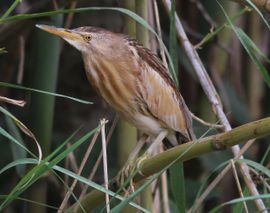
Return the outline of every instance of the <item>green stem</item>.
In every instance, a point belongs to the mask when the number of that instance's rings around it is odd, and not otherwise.
[[[200,48],[210,41],[212,39],[217,35],[223,30],[230,25],[228,24],[227,20],[225,23],[220,26],[215,30],[208,33],[199,43],[195,45],[195,48]],[[244,8],[243,9],[239,11],[239,13],[234,16],[231,20],[233,22],[239,19],[244,13],[252,11],[251,10],[251,9],[246,7]]]
[[[9,8],[3,15],[1,18],[2,19],[3,19],[7,18],[10,14],[22,0],[15,0],[11,6]]]

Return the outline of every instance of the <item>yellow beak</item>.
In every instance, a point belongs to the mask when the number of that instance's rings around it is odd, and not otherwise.
[[[58,36],[63,38],[63,39],[79,41],[82,40],[82,39],[81,35],[73,30],[72,30],[61,28],[53,27],[55,26],[41,25],[38,24],[35,26],[45,31]]]

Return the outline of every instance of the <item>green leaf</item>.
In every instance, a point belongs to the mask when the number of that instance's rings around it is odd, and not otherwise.
[[[14,196],[14,199],[22,201],[27,202],[38,205],[46,207],[54,210],[58,210],[60,208],[50,205],[49,205],[42,203],[27,199],[21,197],[17,197],[15,198]],[[4,199],[9,195],[0,195],[0,199]]]
[[[269,177],[270,177],[270,170],[266,167],[262,165],[261,164],[251,160],[245,159],[240,159],[237,161],[245,163],[250,166],[259,171],[263,173]]]
[[[18,4],[22,2],[22,0],[15,0],[11,6],[9,8],[3,15],[1,18],[2,19],[3,19],[9,16],[11,12],[15,9]]]
[[[186,199],[185,186],[184,169],[183,164],[182,162],[178,162],[176,163],[170,167],[170,178],[171,188],[173,195],[174,200],[173,200],[176,205],[178,209],[178,212],[182,213],[186,212]]]
[[[86,104],[92,104],[92,102],[87,101],[76,98],[69,96],[61,94],[55,93],[50,92],[37,89],[21,86],[19,85],[11,84],[4,82],[0,82],[0,88],[1,86],[3,87],[7,87],[17,89],[25,90],[33,92],[37,92],[42,94],[54,96],[68,99],[81,103]]]
[[[216,207],[209,212],[210,213],[220,212],[220,209],[225,206],[228,205],[236,204],[240,202],[241,203],[245,201],[253,201],[257,199],[266,199],[270,198],[270,194],[261,194],[263,195],[253,196],[249,196],[241,198],[234,199],[230,201],[224,203]]]
[[[85,184],[91,187],[104,193],[107,193],[112,196],[120,200],[124,200],[126,199],[122,197],[111,191],[106,189],[105,187],[94,182],[86,178],[68,170],[62,167],[55,165],[51,168],[54,169],[56,171],[60,172]],[[6,171],[9,169],[20,165],[33,164],[37,165],[38,163],[39,162],[35,159],[31,158],[23,158],[25,159],[20,159],[12,162],[10,163],[0,170],[0,174],[4,173]],[[149,213],[150,212],[140,206],[132,202],[129,204],[141,211]],[[49,164],[51,163],[47,162],[44,164],[49,166]],[[16,198],[15,196],[14,199]]]
[[[25,147],[25,145],[22,138],[19,130],[12,120],[7,116],[5,116],[5,118],[8,130],[13,137],[24,147]],[[16,144],[15,143],[11,143],[11,148],[14,160],[24,158],[26,158],[27,153],[25,149],[23,149]],[[21,165],[16,167],[16,170],[19,176],[23,176],[23,175],[25,172],[26,167],[23,165]]]
[[[11,141],[13,143],[20,147],[34,157],[36,157],[36,155],[34,155],[31,151],[26,148],[28,147],[25,147],[25,145],[21,143],[15,138],[6,131],[0,126],[0,135],[1,135],[5,137]]]
[[[268,28],[269,30],[270,28],[270,26],[267,21],[264,17],[263,15],[256,5],[250,0],[246,0],[247,3],[257,12],[264,22]]]
[[[169,42],[169,52],[172,59],[172,61],[174,68],[175,71],[174,71],[170,69],[171,72],[173,76],[175,82],[178,86],[178,80],[177,76],[178,64],[177,45],[177,38],[175,20],[175,0],[173,0],[172,3],[170,14],[170,25]]]
[[[48,162],[49,156],[42,161],[38,165],[33,168],[26,174],[24,176],[19,182],[12,190],[9,194],[7,198],[1,203],[0,207],[0,211],[4,208],[5,208],[7,204],[11,202],[13,199],[17,197],[22,193],[35,182],[46,172],[48,171],[54,166],[65,158],[69,153],[73,151],[90,138],[94,133],[100,129],[100,125],[98,127],[87,133],[68,148],[61,153],[60,153],[50,162]]]

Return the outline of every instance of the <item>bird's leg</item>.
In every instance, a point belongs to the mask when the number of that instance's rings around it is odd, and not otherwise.
[[[165,130],[161,132],[160,133],[155,139],[147,150],[142,156],[137,159],[136,158],[136,157],[144,144],[146,140],[145,136],[141,138],[134,149],[133,150],[129,157],[129,160],[121,170],[118,174],[117,181],[117,182],[119,186],[123,186],[123,185],[130,175],[131,176],[137,169],[140,173],[139,168],[139,164],[144,160],[151,156],[166,136],[167,136],[168,132],[169,131]],[[131,177],[131,181],[132,183],[132,179]]]
[[[168,134],[168,131],[167,130],[163,130],[163,131],[159,133],[159,134],[155,139],[147,150],[142,156],[137,159],[136,164],[136,168],[141,175],[143,175],[143,174],[140,170],[140,166],[141,162],[149,157],[149,156],[153,155],[153,154],[163,140],[164,139],[165,139]]]
[[[117,182],[119,186],[122,186],[127,178],[136,168],[137,167],[133,165],[136,165],[136,158],[139,153],[142,149],[142,148],[148,140],[149,136],[145,135],[143,135],[136,144],[131,153],[130,153],[127,161],[123,167],[120,171],[117,176]]]
[[[145,154],[148,155],[152,155],[157,148],[163,140],[164,139],[165,139],[168,134],[168,131],[167,130],[163,130],[163,131],[159,133],[159,134],[151,144],[149,148],[147,150]]]
[[[131,153],[129,154],[128,161],[133,161],[142,149],[142,148],[145,144],[149,136],[143,135],[136,144]]]

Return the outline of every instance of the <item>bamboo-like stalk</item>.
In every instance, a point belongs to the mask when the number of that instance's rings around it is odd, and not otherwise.
[[[143,207],[146,209],[151,210],[152,208],[153,201],[152,196],[152,191],[151,186],[149,186],[145,188],[140,195],[141,205]],[[148,9],[149,11],[149,5],[147,5],[153,1],[145,0],[136,0],[136,13],[147,21],[149,20]],[[149,35],[149,33],[147,29],[141,25],[139,24],[137,24],[136,29],[136,38],[146,47],[150,48]]]
[[[144,46],[149,48],[149,34],[147,29],[143,26],[139,24],[138,24],[136,29],[137,29],[136,33],[136,37]],[[146,20],[148,20],[148,1],[150,0],[137,0],[136,3],[136,11],[138,15],[139,15]]]
[[[264,137],[270,135],[270,117],[268,117],[263,119],[252,122],[238,127],[226,132],[204,138],[177,146],[153,157],[144,160],[140,162],[138,166],[140,171],[134,178],[134,182],[138,182],[162,170],[171,163],[175,161],[186,161],[202,155],[216,151],[222,151],[237,144],[242,143],[251,139],[259,138]],[[84,207],[86,211],[90,211],[102,202],[104,201],[104,193],[99,191],[95,190],[86,195],[81,201],[82,206]],[[79,209],[77,213],[83,212]]]
[[[250,62],[252,61],[248,59],[246,69],[248,74],[249,80],[247,81],[248,83],[248,94],[249,106],[253,119],[256,119],[260,117],[261,113],[261,100],[263,96],[264,88],[263,78],[262,76],[257,69],[254,63]],[[269,45],[262,44],[262,35],[260,17],[254,12],[249,14],[248,19],[248,24],[249,22],[248,28],[250,37],[254,42],[256,44],[260,47],[260,46],[265,47]]]
[[[137,141],[137,131],[135,127],[131,125],[121,118],[120,118],[118,122],[117,131],[118,150],[116,151],[119,153],[118,158],[118,164],[120,168],[125,164]],[[124,16],[124,29],[125,33],[135,38],[136,36],[136,21],[130,17],[128,16]],[[136,1],[134,0],[124,0],[124,7],[132,11],[136,11]],[[123,213],[135,213],[136,211],[135,209],[130,207],[131,206],[126,206],[128,207],[124,208]]]
[[[119,119],[118,123],[117,132],[118,137],[117,138],[118,143],[119,141],[118,148],[118,154],[119,152],[118,159],[118,163],[121,168],[125,163],[128,158],[129,154],[134,146],[135,146],[137,139],[137,133],[136,128],[132,126],[128,123],[122,119]],[[125,33],[126,33],[133,37],[136,37],[136,22],[132,18],[125,16],[124,23],[125,27]],[[124,7],[132,11],[136,11],[135,4],[135,0],[127,0],[125,1],[124,2]],[[124,144],[123,141],[128,141]]]
[[[37,31],[37,55],[35,67],[33,74],[32,87],[46,91],[55,92],[56,88],[57,78],[58,65],[60,52],[60,39],[56,37],[53,37],[41,31]],[[55,98],[52,96],[48,96],[40,94],[33,93],[31,99],[30,112],[30,117],[29,121],[32,129],[43,150],[44,156],[48,154],[50,150],[52,137],[53,117],[54,113],[54,102]],[[47,186],[46,181],[42,180],[30,189],[28,195],[28,199],[31,200],[42,203],[46,203],[47,191]],[[38,205],[29,203],[28,213],[35,213],[37,212],[42,213],[46,213],[46,207]],[[60,25],[62,22],[62,15],[52,16],[52,25]]]

